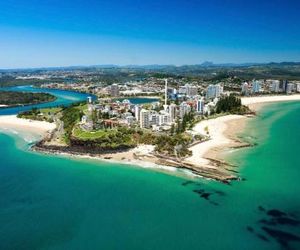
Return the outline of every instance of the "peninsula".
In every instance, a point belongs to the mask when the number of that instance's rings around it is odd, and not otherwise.
[[[127,99],[119,100],[115,98],[111,99],[107,97],[94,100],[88,97],[87,102],[69,107],[33,111],[22,113],[18,117],[34,120],[50,121],[56,124],[56,128],[34,147],[35,150],[58,154],[67,154],[73,156],[90,157],[127,163],[137,165],[166,166],[187,170],[196,175],[214,179],[224,182],[238,178],[236,167],[229,164],[222,159],[219,152],[224,152],[224,148],[236,148],[252,146],[238,139],[238,133],[243,130],[246,120],[252,117],[260,104],[277,101],[300,100],[300,95],[272,95],[240,97],[233,93],[223,93],[222,86],[218,85],[209,87],[204,97],[199,96],[197,90],[192,93],[194,86],[185,86],[190,93],[177,105],[178,100],[170,98],[168,91],[168,80],[165,80],[164,98],[160,101],[141,105],[134,105]],[[113,97],[118,94],[118,87],[112,84],[110,92]]]
[[[0,108],[11,107],[29,105],[31,105],[49,102],[55,101],[56,97],[50,94],[46,93],[32,93],[26,92],[6,91],[1,91],[0,89]]]

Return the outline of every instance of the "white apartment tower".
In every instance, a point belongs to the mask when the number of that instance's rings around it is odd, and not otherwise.
[[[175,104],[171,104],[169,107],[169,112],[170,120],[171,122],[175,121],[176,117],[176,111],[177,105]]]
[[[119,96],[119,88],[118,84],[112,84],[111,87],[111,95],[112,97],[116,97]]]
[[[260,81],[255,80],[254,82],[253,80],[252,87],[252,91],[253,93],[257,93],[260,92],[261,86],[261,85]]]
[[[136,120],[136,121],[140,121],[140,118],[141,106],[137,105],[136,104],[134,108],[134,112]]]
[[[164,109],[166,110],[167,109],[167,105],[168,91],[168,81],[169,80],[165,79],[165,102]]]
[[[220,97],[220,96],[223,92],[223,87],[219,84],[215,85],[209,85],[206,91],[206,98],[208,99],[212,99]]]
[[[197,113],[203,114],[204,112],[204,100],[202,99],[198,100],[196,102],[196,109]]]
[[[143,128],[150,128],[150,111],[143,109],[140,112],[140,127]]]

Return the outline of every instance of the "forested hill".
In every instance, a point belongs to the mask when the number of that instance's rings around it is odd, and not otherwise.
[[[0,91],[0,104],[3,105],[11,106],[26,105],[36,104],[53,101],[57,98],[56,97],[47,93],[35,93],[25,92],[5,91]]]

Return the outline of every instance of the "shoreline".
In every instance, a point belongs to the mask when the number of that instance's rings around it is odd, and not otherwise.
[[[56,126],[54,123],[50,123],[43,121],[30,120],[21,118],[19,118],[15,115],[0,115],[0,129],[12,129],[16,130],[25,131],[24,130],[38,135],[44,137],[48,135],[54,130]]]
[[[83,149],[79,149],[60,146],[51,143],[47,144],[56,126],[50,123],[37,121],[33,121],[19,118],[13,115],[7,116],[0,116],[0,128],[7,127],[34,132],[43,136],[42,140],[36,143],[32,148],[32,150],[48,154],[60,155],[78,158],[90,159],[122,164],[133,165],[145,168],[146,167],[158,169],[174,173],[175,170],[179,169],[194,177],[202,177],[216,180],[227,183],[231,180],[239,180],[237,166],[231,165],[224,160],[224,154],[228,149],[248,147],[253,146],[238,139],[238,134],[245,130],[247,120],[254,116],[230,115],[221,116],[213,119],[204,120],[197,123],[193,129],[194,132],[204,134],[209,132],[210,140],[191,146],[190,149],[194,155],[181,160],[156,154],[153,151],[153,146],[149,145],[140,145],[137,147],[129,150],[108,152],[87,152]],[[293,101],[300,100],[300,95],[292,96],[276,96],[248,97],[242,98],[242,103],[248,106],[255,111],[257,111],[268,103],[283,101]]]
[[[219,145],[214,147],[208,147],[202,155],[202,159],[207,160],[215,160],[224,161],[223,153],[226,153],[226,149],[231,149],[237,148],[250,147],[251,145],[241,141],[238,137],[239,134],[243,132],[247,123],[247,119],[251,118],[251,116],[239,116],[233,117],[233,115],[227,115],[232,118],[224,122],[225,129],[223,129],[223,136],[228,139],[227,144],[225,141],[222,146],[220,142]],[[265,96],[245,97],[241,97],[242,104],[247,106],[255,112],[259,112],[259,110],[268,104],[279,102],[300,101],[300,94],[288,95],[290,96],[284,95]]]

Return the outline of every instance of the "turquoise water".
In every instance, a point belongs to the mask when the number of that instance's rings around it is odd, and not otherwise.
[[[268,105],[260,112],[258,117],[250,120],[247,129],[242,135],[245,140],[257,143],[256,147],[230,152],[228,160],[240,166],[238,170],[245,180],[227,185],[203,179],[189,181],[189,179],[138,167],[87,160],[79,160],[38,154],[28,151],[28,143],[22,139],[28,135],[0,134],[0,249],[205,249],[300,249],[300,243],[297,238],[300,234],[299,222],[300,216],[299,182],[300,172],[299,148],[300,134],[300,103],[293,102]],[[286,214],[278,218],[281,212]]]
[[[133,104],[143,104],[157,102],[161,99],[155,98],[148,98],[138,97],[136,98],[131,97],[127,98],[121,98],[117,100],[122,101],[126,99],[130,101]]]

